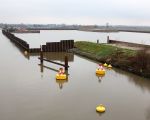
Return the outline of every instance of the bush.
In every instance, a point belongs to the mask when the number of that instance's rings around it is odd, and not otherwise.
[[[144,49],[139,51],[138,51],[134,58],[133,59],[132,64],[133,62],[134,67],[139,70],[140,70],[141,73],[144,69],[144,71],[149,69],[150,63],[150,55],[146,49]]]

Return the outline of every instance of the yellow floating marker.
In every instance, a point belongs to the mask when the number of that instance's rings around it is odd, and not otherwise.
[[[105,75],[105,70],[103,69],[96,69],[96,74],[103,75]]]
[[[105,67],[107,67],[108,66],[106,62],[105,64],[102,65]]]
[[[29,53],[26,51],[24,51],[24,54],[27,55]]]
[[[101,113],[105,112],[105,108],[101,103],[100,105],[96,107],[96,111]]]
[[[112,68],[112,66],[110,64],[106,67],[111,68]]]
[[[65,80],[67,78],[66,74],[56,74],[56,79],[59,80]]]
[[[96,76],[99,77],[104,77],[106,75],[104,74],[97,74],[96,72]]]

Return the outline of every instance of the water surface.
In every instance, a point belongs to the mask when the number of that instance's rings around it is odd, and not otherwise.
[[[0,44],[1,52],[0,50],[1,59],[0,66],[1,70],[0,83],[0,120],[96,120],[100,119],[105,120],[150,120],[150,80],[142,78],[132,74],[114,68],[111,70],[106,69],[106,75],[101,78],[95,75],[95,70],[97,67],[98,63],[70,53],[68,54],[69,60],[68,80],[60,81],[55,80],[56,70],[58,70],[60,66],[50,63],[44,62],[44,65],[53,69],[43,68],[39,66],[40,62],[36,56],[25,57],[21,51],[12,43],[4,36],[0,32]],[[67,53],[45,53],[46,58],[63,63],[63,56]],[[106,112],[102,114],[97,113],[95,109],[98,104],[103,104],[106,108]]]
[[[72,39],[76,41],[86,41],[97,42],[98,39],[100,43],[106,43],[107,41],[107,36],[110,36],[110,39],[121,41],[137,43],[143,44],[147,44],[150,45],[150,34],[148,33],[144,33],[126,32],[115,32],[111,33],[99,32],[88,32],[72,30],[44,30],[46,31],[41,30],[40,33],[35,34],[31,33],[23,34],[14,34],[17,36],[20,38],[21,38],[29,43],[31,47],[38,47],[42,44],[46,44],[46,42],[55,42],[55,41],[59,42],[61,40],[65,40]]]

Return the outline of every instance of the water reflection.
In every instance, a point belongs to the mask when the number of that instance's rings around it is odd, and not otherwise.
[[[13,41],[12,43],[12,41],[8,39],[12,45],[13,46],[20,51],[20,52],[25,58],[29,60],[30,58],[30,53],[25,54],[25,50],[20,47],[16,44],[15,45]]]
[[[40,68],[40,72],[43,73],[44,69],[42,68],[44,68],[43,64],[39,64]]]
[[[105,114],[105,113],[106,112],[102,113],[97,112],[97,113],[100,117]]]
[[[64,88],[63,87],[63,84],[68,81],[66,80],[56,80],[56,83],[58,83],[60,89]]]
[[[148,109],[147,108],[146,119],[149,120],[150,120],[150,105]]]
[[[68,74],[69,76],[68,71],[65,71],[65,73],[67,76],[67,78],[63,80],[57,80],[56,78],[56,83],[58,84],[60,89],[64,88],[63,87],[63,84],[68,82]],[[59,70],[58,70],[54,68],[49,67],[42,64],[39,64],[41,69],[42,70],[40,70],[42,74],[41,73],[41,77],[43,77],[44,68],[51,70],[57,73],[58,73]]]
[[[68,71],[65,72],[65,73],[67,76],[67,78],[63,80],[57,80],[56,78],[56,83],[58,84],[60,89],[64,88],[63,87],[63,84],[68,82]]]
[[[140,87],[143,91],[143,93],[146,89],[147,90],[150,92],[150,79],[140,77],[140,76],[135,75],[131,73],[116,69],[114,69],[116,73],[117,72],[120,73],[126,77],[127,77],[128,81],[132,83],[138,87]]]
[[[52,63],[44,62],[43,66],[37,65],[41,62],[36,58],[40,55],[35,55],[30,54],[30,61],[24,59],[24,50],[21,54],[15,46],[11,45],[9,41],[3,37],[1,35],[2,39],[0,40],[1,44],[0,45],[2,49],[1,52],[1,60],[0,65],[1,69],[0,84],[0,92],[1,98],[0,102],[1,106],[0,111],[0,120],[8,119],[23,120],[41,120],[39,119],[56,120],[73,120],[71,119],[80,120],[95,120],[99,119],[112,120],[150,120],[150,107],[149,103],[150,95],[149,83],[147,79],[141,78],[137,76],[114,68],[110,71],[106,69],[106,74],[101,80],[101,76],[96,76],[94,71],[97,66],[96,61],[95,64],[92,60],[88,60],[82,57],[72,55],[69,65],[70,65],[69,72],[69,76],[68,80],[59,81],[54,78],[60,66],[56,65]],[[60,62],[60,61],[64,62],[63,60],[66,53],[46,53],[47,59],[48,59]],[[106,105],[108,109],[105,113],[101,114],[95,112],[95,107],[97,103],[102,103]],[[142,92],[141,88],[147,90],[146,92]],[[42,74],[45,76],[41,79]],[[13,52],[15,54],[10,54]],[[77,103],[76,101],[81,101]]]
[[[47,52],[49,53],[45,53],[43,54],[44,58],[48,59],[46,60],[51,60],[61,62],[65,62],[65,56],[69,57],[68,58],[68,62],[73,62],[74,60],[74,54],[73,53],[61,52]],[[49,67],[45,65],[44,66],[44,62],[43,64],[38,64],[40,65],[40,69],[42,69],[39,71],[44,72],[44,69],[42,68],[48,68],[46,69],[52,70],[56,72],[58,72],[58,70],[54,68]],[[34,56],[38,56],[40,54],[34,54]],[[51,64],[53,64],[52,62]]]
[[[68,57],[68,61],[72,62],[73,60],[74,62],[74,54],[73,53],[63,52],[48,52],[50,53],[46,52],[48,53],[44,53],[44,57],[49,60],[59,61],[64,62],[64,57],[67,56]]]
[[[64,62],[64,56],[67,56],[68,57],[68,61],[71,62],[74,60],[74,54],[72,53],[65,53],[61,52],[63,53],[59,53],[53,52],[54,53],[50,52],[52,53],[44,53],[44,58],[46,58],[46,59],[60,62]],[[43,63],[44,64],[38,64],[40,67],[41,77],[43,77],[44,69],[48,69],[48,70],[56,72],[56,74],[57,74],[59,70],[55,68],[49,67]],[[69,74],[67,70],[66,69],[65,73],[67,76],[67,78],[64,80],[56,80],[56,82],[61,90],[62,89],[63,89],[64,84],[68,82],[68,77]],[[34,55],[36,56],[35,53]],[[51,64],[53,64],[52,62]]]
[[[104,75],[96,74],[97,77],[99,82],[101,82],[103,77],[106,75]]]
[[[67,56],[68,57],[68,61],[74,61],[74,54],[73,53],[65,52],[44,52],[43,54],[44,58],[45,58],[49,60],[53,60],[57,61],[57,60],[62,62],[63,60],[64,62],[64,56]],[[40,53],[27,53],[29,52],[25,53],[25,50],[20,47],[12,42],[11,40],[10,42],[11,44],[20,51],[20,52],[25,58],[30,59],[30,57],[35,57],[40,56]]]
[[[68,61],[71,62],[75,61],[74,60],[74,54],[73,53],[65,52],[44,52],[43,55],[43,57],[49,60],[60,61],[60,62],[64,62],[64,57],[67,56],[68,57]],[[29,53],[30,57],[35,57],[40,56],[40,53],[30,53],[30,55]]]
[[[58,70],[54,68],[49,67],[42,64],[39,64],[40,68],[40,72],[43,73],[44,72],[44,68],[57,72],[58,72]]]

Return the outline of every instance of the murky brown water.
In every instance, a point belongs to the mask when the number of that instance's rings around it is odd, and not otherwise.
[[[0,120],[99,120],[97,119],[106,120],[150,120],[150,80],[142,78],[137,76],[114,68],[111,70],[106,70],[106,75],[100,80],[95,74],[95,70],[98,64],[93,61],[77,56],[78,55],[69,54],[69,65],[70,67],[68,72],[69,76],[67,81],[56,81],[55,79],[56,71],[60,66],[50,63],[44,62],[44,65],[50,67],[50,69],[46,68],[43,68],[43,72],[41,72],[41,67],[38,65],[40,62],[36,56],[25,57],[21,51],[12,43],[0,33],[0,66],[1,70],[0,79]],[[59,62],[63,63],[63,57],[64,53],[53,53],[44,55],[49,59],[52,59]],[[98,104],[104,104],[106,108],[106,112],[102,114],[97,113],[95,109]]]

